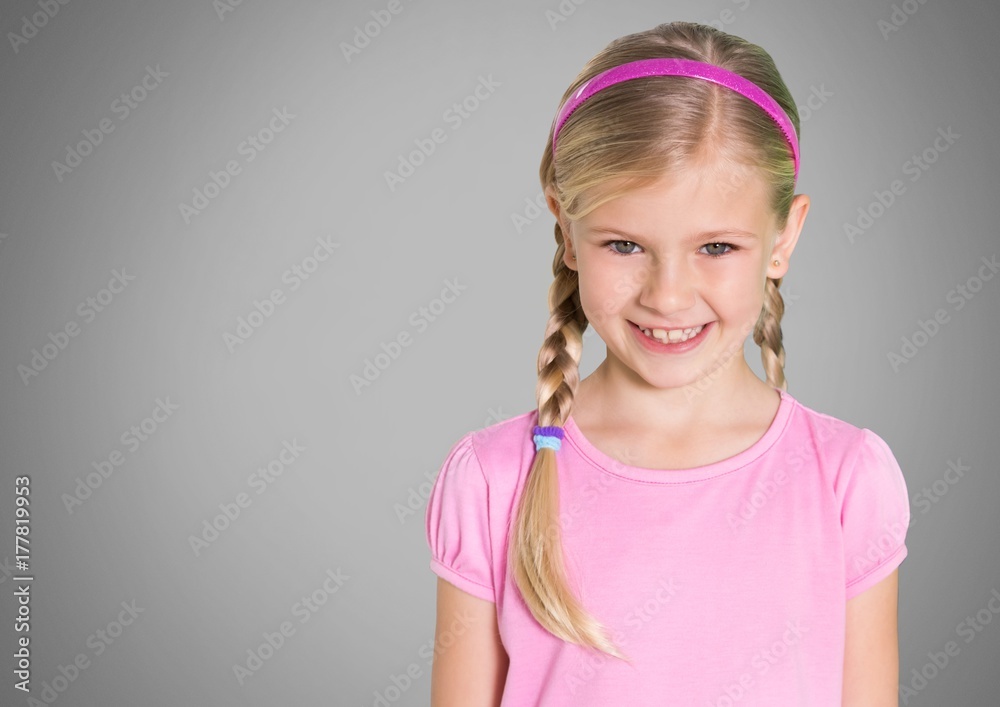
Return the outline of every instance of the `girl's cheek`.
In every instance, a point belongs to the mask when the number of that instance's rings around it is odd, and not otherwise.
[[[596,296],[585,291],[581,292],[581,304],[591,324],[600,327],[606,320],[617,316],[621,309],[621,303],[615,295],[610,297],[605,293],[602,297],[599,293]]]

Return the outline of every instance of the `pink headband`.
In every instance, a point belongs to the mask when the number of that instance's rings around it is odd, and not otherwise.
[[[782,108],[771,96],[754,83],[719,66],[699,61],[677,58],[656,58],[635,61],[616,66],[593,77],[572,94],[561,108],[555,120],[552,141],[554,155],[557,136],[566,120],[586,100],[604,88],[628,80],[651,76],[684,76],[704,79],[727,87],[746,97],[758,105],[776,122],[790,145],[794,161],[796,179],[799,171],[799,147],[795,128]]]

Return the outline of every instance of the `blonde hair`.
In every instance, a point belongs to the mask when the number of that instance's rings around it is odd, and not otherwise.
[[[697,79],[667,76],[641,78],[612,85],[597,93],[572,114],[559,133],[558,162],[553,159],[551,130],[539,169],[542,188],[553,187],[562,212],[570,219],[576,219],[630,189],[647,184],[710,154],[748,174],[760,174],[767,180],[771,205],[780,231],[785,227],[794,194],[794,165],[788,145],[777,126],[760,107],[728,88]],[[565,568],[558,515],[557,452],[545,447],[537,451],[513,521],[508,560],[521,597],[539,624],[559,638],[629,661],[596,618],[589,613],[570,589]],[[694,59],[722,66],[757,84],[777,101],[800,131],[798,111],[770,56],[760,46],[708,26],[678,21],[616,39],[588,63],[563,95],[562,101],[593,76],[618,64],[647,58],[670,57]],[[577,272],[564,264],[564,235],[558,221],[555,225],[554,279],[548,294],[550,314],[538,360],[538,426],[563,426],[570,414],[578,384],[583,332],[589,324],[581,306]],[[780,322],[784,308],[779,279],[767,279],[762,308],[753,332],[770,386],[787,390]]]

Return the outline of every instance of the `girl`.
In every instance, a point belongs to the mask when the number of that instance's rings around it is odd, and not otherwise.
[[[426,511],[427,540],[438,580],[436,641],[431,690],[432,707],[517,707],[694,705],[699,707],[897,705],[897,568],[905,556],[910,507],[903,475],[888,445],[875,433],[805,407],[786,392],[779,287],[809,208],[809,197],[793,193],[799,165],[799,119],[795,104],[768,54],[757,46],[707,26],[677,22],[615,40],[589,63],[564,95],[539,170],[555,224],[554,282],[549,293],[550,317],[538,362],[537,409],[466,435],[452,447],[436,480]],[[589,377],[578,380],[583,333],[590,324],[607,346],[607,357]],[[749,332],[761,349],[767,382],[754,375],[742,352]]]

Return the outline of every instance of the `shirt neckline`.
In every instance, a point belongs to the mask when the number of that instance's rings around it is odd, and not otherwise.
[[[686,483],[708,479],[737,470],[758,458],[776,442],[786,428],[795,400],[784,390],[775,388],[780,394],[779,406],[771,423],[762,436],[748,448],[728,458],[706,465],[684,469],[655,469],[628,465],[607,455],[592,444],[583,434],[570,413],[564,425],[565,437],[580,454],[600,470],[611,475],[648,483]]]

